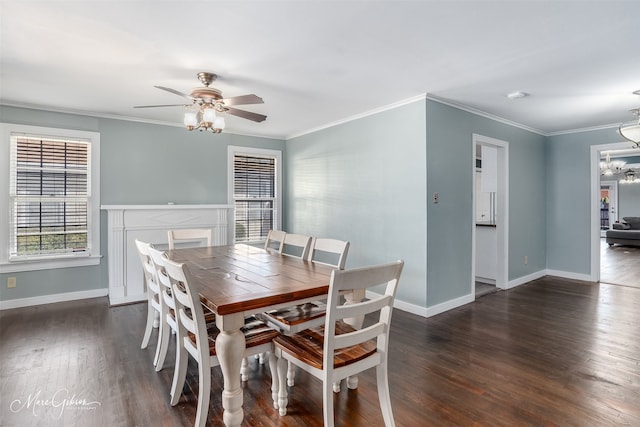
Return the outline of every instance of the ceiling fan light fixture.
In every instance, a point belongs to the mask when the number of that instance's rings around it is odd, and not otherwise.
[[[213,123],[213,131],[216,133],[220,133],[225,127],[225,121],[224,117],[219,116],[217,117],[216,117]]]
[[[220,112],[259,123],[265,120],[268,116],[236,108],[237,105],[263,104],[263,99],[254,94],[242,95],[229,98],[224,98],[221,91],[209,85],[218,78],[216,74],[201,71],[197,76],[204,87],[198,87],[193,89],[189,95],[171,88],[160,86],[153,86],[157,88],[189,100],[190,104],[156,105],[135,106],[135,108],[172,107],[182,105],[185,109],[183,122],[187,130],[192,131],[196,129],[203,131],[209,131],[220,134],[225,127],[225,119],[219,116]]]
[[[214,123],[216,119],[216,113],[214,107],[211,105],[204,108],[202,118],[203,116],[203,122],[210,125]]]
[[[188,110],[186,110],[184,116],[184,124],[188,130],[192,130],[195,129],[198,124],[198,122],[196,112]]]

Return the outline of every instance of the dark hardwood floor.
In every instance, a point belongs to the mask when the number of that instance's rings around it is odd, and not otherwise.
[[[493,293],[467,305],[427,319],[396,310],[393,317],[390,350],[390,385],[397,426],[603,426],[640,426],[640,289],[604,284],[593,284],[546,277],[510,290]],[[197,373],[191,362],[184,394],[176,408],[168,404],[174,358],[171,350],[164,370],[157,374],[152,367],[154,336],[149,349],[140,350],[146,306],[139,304],[109,308],[105,298],[2,311],[0,315],[0,426],[192,426],[195,418]],[[296,384],[290,391],[289,415],[280,418],[271,405],[269,369],[251,360],[250,380],[244,384],[245,426],[322,426],[322,401],[319,382],[298,369]],[[336,425],[373,427],[384,425],[378,404],[374,373],[362,374],[357,392],[344,389],[335,397]],[[212,393],[209,425],[221,425],[220,398],[221,374],[218,368],[212,370]]]
[[[640,289],[640,247],[616,244],[612,246],[607,245],[602,237],[600,249],[601,253],[600,272],[600,278],[601,282],[635,287]]]

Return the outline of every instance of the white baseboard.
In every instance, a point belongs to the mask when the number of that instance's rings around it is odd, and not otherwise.
[[[590,274],[585,274],[570,272],[555,270],[551,270],[547,269],[544,274],[548,275],[563,278],[591,282],[597,281],[593,278],[592,278]]]
[[[451,300],[433,307],[424,307],[413,304],[397,299],[394,302],[394,308],[424,317],[430,317],[466,304],[474,301],[474,295],[465,295],[465,296]],[[366,297],[370,298],[380,297],[382,295],[367,290]]]
[[[535,272],[528,275],[517,278],[508,282],[506,289],[511,289],[521,285],[540,278],[548,274],[546,270],[540,270],[542,271]]]
[[[474,301],[476,296],[472,294],[468,294],[461,297],[456,298],[436,305],[431,307],[427,307],[427,318],[456,308],[465,305]]]
[[[107,288],[99,289],[64,293],[25,298],[0,301],[0,310],[4,310],[32,306],[69,301],[107,296],[108,292]]]
[[[110,306],[125,305],[138,302],[147,301],[147,293],[131,295],[124,297],[116,297],[112,295],[109,295],[109,300]]]

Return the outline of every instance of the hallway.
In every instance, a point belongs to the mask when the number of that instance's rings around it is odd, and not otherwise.
[[[606,243],[604,238],[601,239],[600,276],[600,282],[635,287],[640,289],[640,247],[616,245],[609,247]]]

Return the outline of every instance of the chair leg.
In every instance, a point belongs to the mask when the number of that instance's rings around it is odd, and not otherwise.
[[[356,375],[352,376],[347,377],[347,387],[350,389],[357,389],[358,385],[358,376]]]
[[[206,424],[208,414],[211,388],[211,370],[208,363],[204,363],[201,360],[198,367],[199,375],[199,390],[195,426],[198,427],[204,427]]]
[[[272,380],[272,384],[271,388],[272,394],[273,405],[275,409],[278,409],[278,404],[279,384],[280,384],[278,375],[277,364],[278,360],[275,355],[274,351],[270,351],[267,355]]]
[[[286,384],[286,378],[287,374],[288,366],[287,360],[278,355],[277,366],[279,385],[280,385],[278,395],[278,403],[277,401],[280,416],[284,416],[287,412],[288,396],[288,392]]]
[[[386,363],[382,363],[376,367],[378,395],[381,408],[386,427],[395,427],[395,424],[392,411],[390,396]]]
[[[188,359],[189,355],[184,348],[180,339],[176,339],[176,360],[172,385],[170,394],[171,398],[170,403],[173,407],[177,404],[182,393],[186,377]]]
[[[147,348],[153,328],[155,312],[157,311],[152,307],[151,302],[148,303],[147,316],[145,330],[141,346],[141,350]]]
[[[287,384],[289,387],[293,387],[295,382],[295,365],[290,362],[288,362],[287,377]]]
[[[323,409],[324,427],[334,427],[334,415],[333,398],[334,400],[333,391],[333,384],[330,385],[325,376],[325,380],[323,380]]]
[[[159,372],[163,367],[167,352],[170,338],[170,330],[172,330],[168,323],[162,322],[160,325],[159,337],[154,360],[155,368],[156,372]]]

